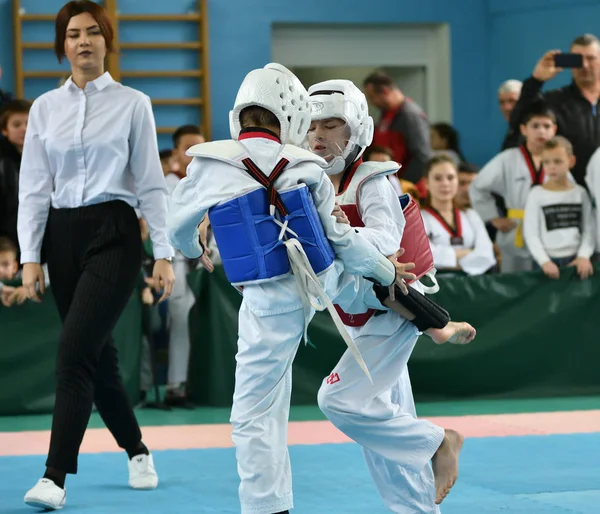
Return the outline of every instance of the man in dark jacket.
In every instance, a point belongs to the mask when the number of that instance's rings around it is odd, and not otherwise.
[[[511,114],[511,129],[518,131],[521,120],[531,104],[537,99],[542,98],[556,115],[559,134],[565,137],[572,143],[577,162],[571,171],[576,181],[585,188],[584,179],[587,165],[591,156],[600,145],[600,115],[597,104],[600,97],[600,42],[594,35],[586,34],[576,38],[571,45],[570,52],[583,55],[583,67],[572,71],[573,81],[567,86],[542,93],[541,90],[545,82],[555,77],[562,69],[556,67],[554,57],[561,52],[556,50],[548,51],[537,64],[531,77],[524,81],[520,97]]]

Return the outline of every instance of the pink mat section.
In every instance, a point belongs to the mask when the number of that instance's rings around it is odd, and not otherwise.
[[[445,428],[452,428],[462,433],[466,438],[587,433],[600,432],[600,410],[595,411],[577,411],[571,412],[445,417],[427,418],[432,422]],[[193,425],[150,427],[143,427],[144,441],[153,450],[181,449],[224,448],[233,446],[231,439],[231,427],[227,423],[217,425]],[[0,456],[37,455],[44,455],[48,450],[50,431],[0,432]],[[346,443],[351,441],[327,421],[315,421],[311,422],[290,422],[288,439],[290,445]],[[86,433],[81,450],[82,453],[121,452],[107,429],[90,429]]]

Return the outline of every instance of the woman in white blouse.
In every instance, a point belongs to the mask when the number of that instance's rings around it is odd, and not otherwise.
[[[134,208],[139,207],[150,228],[155,257],[154,278],[166,299],[172,291],[174,278],[171,262],[174,253],[166,239],[167,192],[159,158],[154,121],[150,101],[144,94],[115,82],[103,69],[106,52],[112,50],[113,31],[105,10],[91,0],[66,3],[56,17],[55,52],[60,62],[65,56],[71,65],[71,76],[62,87],[44,94],[35,101],[31,109],[20,171],[18,229],[23,267],[23,281],[30,298],[37,298],[37,292],[44,293],[44,274],[41,267],[41,251],[44,244],[53,295],[63,325],[58,344],[56,393],[50,445],[45,476],[24,496],[28,505],[56,510],[65,504],[64,476],[76,473],[79,450],[94,402],[109,431],[129,456],[129,485],[135,489],[153,489],[159,483],[151,455],[143,443],[140,429],[118,372],[117,355],[111,333],[131,296],[140,272],[141,260],[141,236]]]
[[[496,263],[493,246],[482,220],[473,209],[460,209],[454,204],[458,189],[458,173],[456,165],[451,157],[444,155],[434,156],[428,163],[425,175],[428,195],[425,205],[421,212],[431,245],[435,266],[439,272],[460,270],[469,275],[480,275],[491,269]]]

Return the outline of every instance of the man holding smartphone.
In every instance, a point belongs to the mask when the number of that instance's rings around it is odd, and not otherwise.
[[[557,117],[558,134],[567,138],[573,145],[577,163],[571,171],[576,181],[585,187],[585,175],[587,163],[594,152],[600,145],[600,115],[598,103],[600,96],[600,42],[595,35],[586,34],[576,38],[571,44],[570,53],[563,53],[558,50],[550,50],[539,60],[531,76],[523,82],[520,98],[512,112],[510,120],[511,129],[518,130],[522,117],[533,101],[543,98]],[[565,68],[571,68],[573,80],[570,85],[542,93],[543,83],[552,79]]]

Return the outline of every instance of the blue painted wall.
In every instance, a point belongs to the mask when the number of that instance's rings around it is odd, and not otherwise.
[[[507,78],[523,78],[530,73],[537,59],[546,48],[566,48],[569,41],[581,32],[594,31],[593,20],[600,19],[600,2],[581,0],[394,0],[372,0],[368,2],[333,0],[209,0],[210,64],[213,138],[228,138],[228,113],[240,81],[249,70],[264,65],[271,58],[271,25],[276,22],[339,23],[419,23],[446,22],[451,26],[452,95],[454,122],[461,133],[465,152],[470,159],[482,164],[496,152],[500,145],[505,127],[497,108],[495,92],[500,82]],[[193,51],[130,51],[122,53],[121,68],[131,70],[197,68],[197,60]],[[120,41],[186,41],[198,37],[193,24],[180,23],[160,24],[120,22]],[[156,97],[198,96],[198,82],[194,79],[123,79],[124,83]],[[4,69],[0,87],[13,89],[12,1],[0,0],[0,64]],[[195,2],[188,0],[150,3],[139,0],[119,0],[120,11],[126,13],[181,13],[194,10]],[[169,126],[196,122],[198,118],[193,107],[156,106],[155,113],[158,125]],[[49,51],[30,51],[26,54],[25,69],[60,69]],[[52,23],[30,23],[22,34],[25,41],[51,41],[53,34]],[[22,6],[30,13],[56,12],[63,2],[54,0],[22,0]],[[33,79],[27,82],[26,95],[31,98],[55,86],[56,80]],[[168,136],[160,136],[161,146],[168,146]],[[566,76],[554,81],[560,83],[569,80]]]

